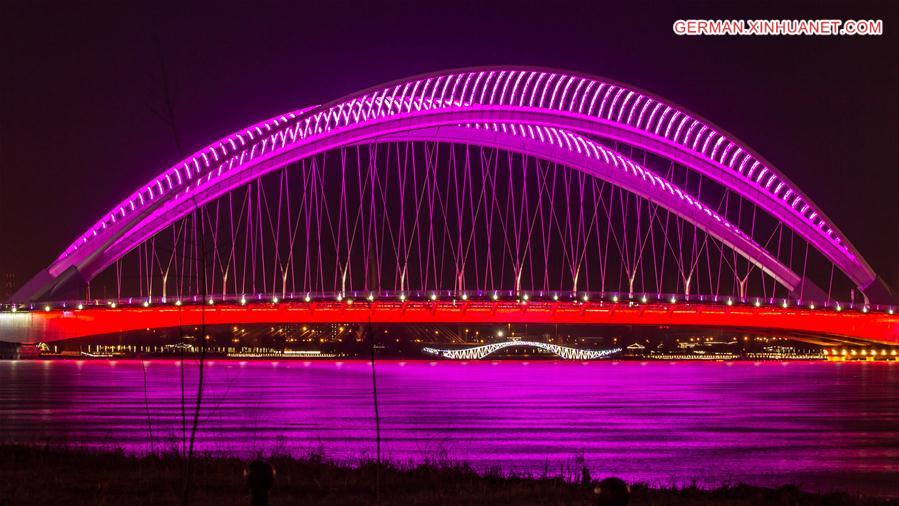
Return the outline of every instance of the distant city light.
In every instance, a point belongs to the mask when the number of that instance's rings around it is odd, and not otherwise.
[[[44,308],[45,311],[50,311],[51,309],[52,308],[48,305],[45,305]]]
[[[84,306],[82,306],[84,305],[79,303],[77,306],[78,311],[79,310],[82,310]],[[15,307],[13,307],[13,311],[15,311]]]

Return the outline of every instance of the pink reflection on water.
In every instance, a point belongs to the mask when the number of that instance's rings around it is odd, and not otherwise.
[[[659,484],[699,482],[710,485],[740,481],[768,485],[796,483],[810,489],[838,487],[899,496],[899,366],[893,364],[742,362],[715,363],[661,362],[445,362],[404,360],[379,362],[377,371],[384,453],[396,462],[465,461],[483,472],[494,466],[521,473],[558,475],[563,468],[577,474],[576,460],[582,458],[596,476],[614,475]],[[207,386],[198,442],[199,451],[247,456],[275,450],[300,455],[316,452],[351,463],[375,455],[370,363],[363,361],[218,361],[206,371]],[[134,452],[176,449],[182,438],[179,361],[152,360],[165,367],[147,367],[141,360],[120,360],[116,364],[100,361],[23,362],[0,362],[0,431],[6,441],[41,441],[58,437],[91,446],[120,446]],[[191,406],[197,373],[196,360],[185,360],[188,402]]]

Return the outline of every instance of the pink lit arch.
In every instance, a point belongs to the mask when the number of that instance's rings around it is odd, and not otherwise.
[[[775,217],[817,249],[863,291],[877,285],[874,271],[823,212],[775,167],[727,133],[697,115],[637,89],[608,80],[560,71],[516,68],[494,68],[438,72],[372,88],[327,104],[297,110],[240,130],[213,143],[162,172],[110,210],[62,252],[56,260],[13,297],[19,301],[42,299],[73,277],[88,280],[149,237],[197,207],[286,164],[343,146],[399,140],[422,140],[456,142],[494,147],[540,156],[568,165],[609,181],[665,207],[729,245],[792,291],[802,284],[801,277],[694,196],[592,139],[601,138],[622,142],[666,158],[698,172],[744,197]]]

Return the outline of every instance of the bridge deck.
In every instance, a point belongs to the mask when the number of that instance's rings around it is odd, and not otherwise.
[[[362,301],[352,303],[331,301],[198,305],[158,305],[147,307],[112,307],[6,313],[0,313],[0,340],[21,343],[50,342],[95,335],[185,326],[291,323],[351,323],[482,324],[505,323],[605,325],[639,325],[685,327],[699,327],[796,333],[849,338],[891,345],[899,345],[899,315],[877,312],[818,310],[797,307],[690,304],[582,302],[448,301]]]

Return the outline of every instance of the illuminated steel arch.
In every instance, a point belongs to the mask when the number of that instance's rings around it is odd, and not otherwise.
[[[424,353],[447,359],[460,360],[479,360],[505,349],[516,347],[530,347],[543,350],[566,360],[593,360],[605,358],[620,352],[621,348],[606,349],[602,350],[580,349],[548,343],[533,341],[514,340],[494,343],[467,348],[451,349],[441,349],[426,347],[422,349]]]
[[[397,140],[461,141],[542,156],[581,169],[621,186],[667,208],[731,246],[792,291],[804,281],[743,232],[688,193],[590,138],[595,137],[623,142],[674,161],[723,185],[777,218],[830,260],[861,290],[881,296],[876,274],[826,215],[776,168],[724,131],[692,113],[646,93],[618,83],[587,76],[548,70],[500,68],[440,72],[379,86],[322,106],[304,108],[264,121],[223,138],[179,162],[138,189],[82,234],[46,269],[14,295],[14,301],[36,300],[64,292],[63,288],[90,279],[139,244],[195,208],[286,164],[341,147]]]

